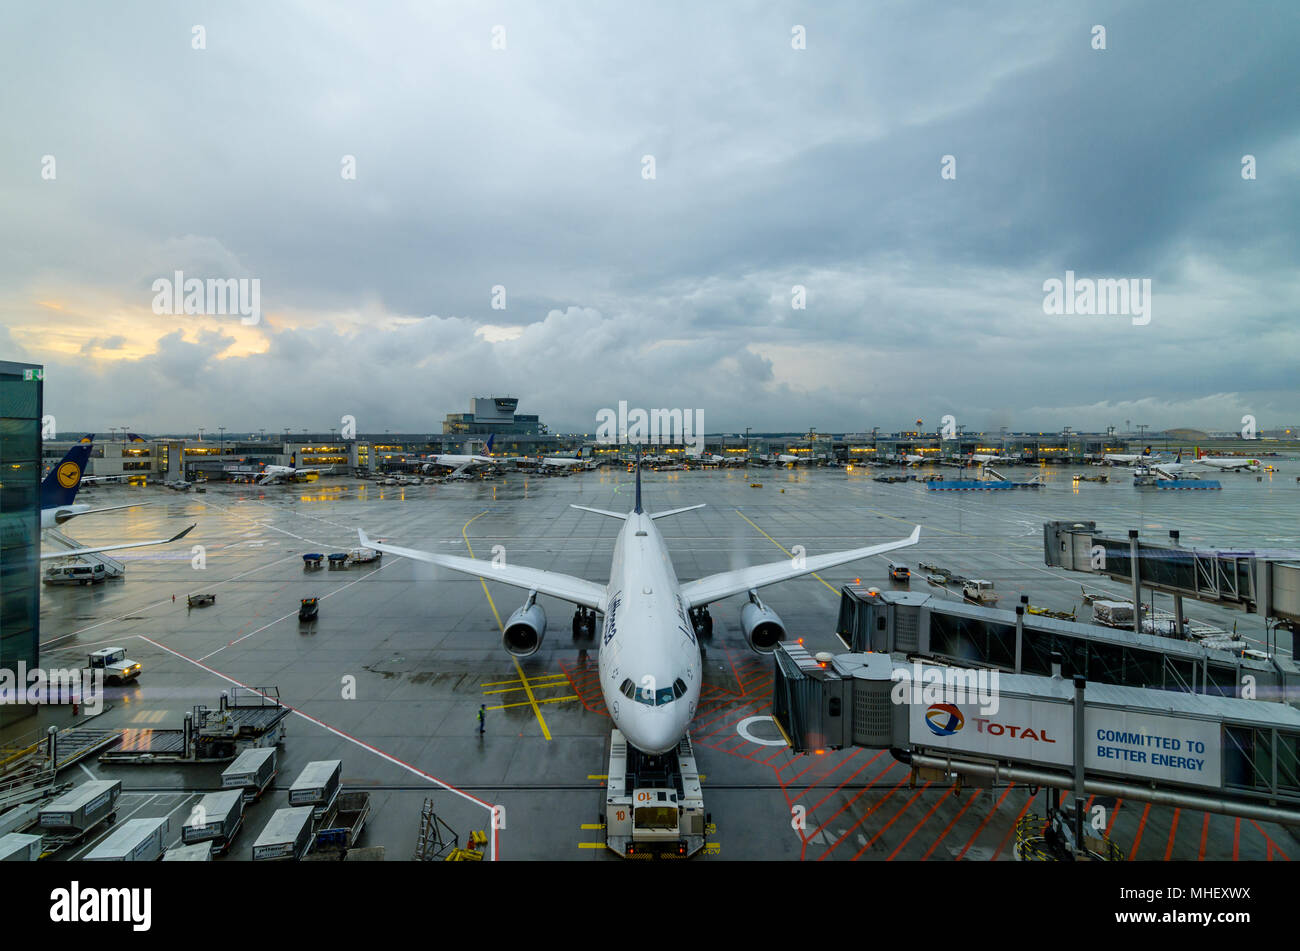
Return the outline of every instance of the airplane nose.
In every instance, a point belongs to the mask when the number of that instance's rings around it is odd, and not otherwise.
[[[650,754],[663,754],[674,750],[683,733],[679,728],[675,718],[669,717],[648,717],[641,723],[637,724],[635,735],[627,734],[627,737],[637,749]]]

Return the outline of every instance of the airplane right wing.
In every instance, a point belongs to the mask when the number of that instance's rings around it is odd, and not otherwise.
[[[119,544],[63,550],[46,553],[42,552],[39,559],[44,560],[49,559],[71,557],[102,552],[159,545],[177,541],[187,535],[197,525],[193,524],[170,538],[140,542]]]
[[[792,559],[720,573],[680,585],[680,591],[690,607],[703,605],[756,588],[772,584],[871,556],[916,544],[921,533],[918,525],[909,538],[862,548],[807,557],[798,563]]]
[[[565,574],[521,566],[496,564],[490,561],[409,549],[372,540],[362,529],[358,529],[360,543],[363,547],[428,563],[463,573],[556,597],[569,602],[591,608],[603,613],[605,609],[606,588],[600,584]]]

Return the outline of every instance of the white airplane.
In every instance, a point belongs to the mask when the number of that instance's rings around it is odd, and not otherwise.
[[[125,509],[148,503],[140,502],[114,506],[95,508],[83,503],[75,503],[74,499],[82,482],[82,473],[93,449],[89,436],[68,451],[60,462],[46,475],[41,485],[41,531],[56,527],[77,516]],[[41,552],[40,560],[60,558],[169,543],[181,539],[194,528],[193,524],[176,535],[163,539]]]
[[[310,473],[333,472],[334,466],[312,467],[300,467],[295,464],[296,454],[291,456],[291,464],[287,466],[267,464],[262,467],[256,480],[257,484],[262,485],[273,484],[285,480],[290,480],[300,475]]]
[[[769,654],[786,633],[780,618],[757,598],[757,588],[915,544],[921,535],[919,526],[905,539],[860,548],[728,571],[681,584],[655,520],[704,507],[697,505],[649,514],[642,508],[640,468],[637,464],[635,507],[627,514],[575,505],[571,507],[624,521],[616,541],[608,583],[602,584],[551,571],[410,549],[375,541],[359,528],[360,545],[528,590],[526,603],[512,614],[504,626],[504,649],[519,658],[537,652],[547,629],[545,615],[535,599],[542,593],[578,605],[574,627],[595,635],[595,612],[605,615],[598,645],[598,666],[602,693],[615,725],[637,749],[654,756],[672,751],[685,735],[696,711],[703,675],[696,626],[709,630],[708,604],[747,591],[748,599],[741,611],[741,624],[752,650]]]
[[[1130,454],[1110,453],[1104,454],[1103,461],[1113,465],[1147,465],[1159,461],[1159,457],[1152,454],[1149,446],[1140,454]]]
[[[985,465],[991,463],[1012,463],[1017,461],[1014,457],[991,453],[972,453],[969,458],[970,463]]]
[[[908,466],[915,466],[923,463],[927,460],[925,456],[918,454],[904,454],[898,458],[899,462]]]
[[[1223,471],[1259,471],[1261,467],[1260,460],[1251,458],[1233,457],[1209,457],[1203,454],[1197,446],[1195,450],[1197,463]]]
[[[1167,479],[1179,479],[1185,475],[1189,465],[1182,462],[1180,449],[1173,462],[1154,462],[1147,465],[1148,469]]]
[[[439,454],[429,457],[427,464],[451,468],[450,476],[457,477],[471,469],[486,465],[490,465],[510,461],[519,461],[503,458],[494,458],[488,455],[456,454]],[[494,442],[495,434],[491,434],[488,438],[485,449],[490,454]]]

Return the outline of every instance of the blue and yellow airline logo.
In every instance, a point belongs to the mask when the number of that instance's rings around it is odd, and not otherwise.
[[[932,704],[925,714],[926,724],[933,733],[938,736],[950,736],[961,730],[964,725],[964,717],[958,708],[952,704]]]
[[[81,468],[75,462],[69,461],[65,461],[58,467],[56,475],[57,480],[60,486],[66,489],[71,489],[77,485],[81,476]]]

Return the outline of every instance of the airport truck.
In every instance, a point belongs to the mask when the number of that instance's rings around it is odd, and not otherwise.
[[[629,744],[618,729],[612,731],[604,821],[607,847],[622,856],[650,853],[666,853],[683,857],[694,855],[704,847],[707,821],[698,771],[689,736],[684,737],[673,752],[659,756],[648,756]]]
[[[142,819],[132,819],[124,823],[85,856],[85,861],[155,861],[161,858],[166,849],[169,824],[167,816]]]
[[[110,647],[91,652],[88,656],[88,664],[91,669],[102,669],[106,680],[124,684],[137,678],[142,670],[142,665],[127,658],[125,649],[121,647]]]
[[[163,861],[212,861],[212,842],[202,842],[189,845],[184,845],[169,849],[163,856]]]

